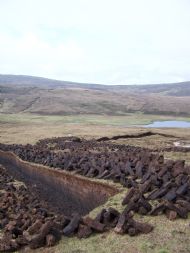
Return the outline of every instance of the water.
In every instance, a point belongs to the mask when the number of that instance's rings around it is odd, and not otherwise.
[[[154,121],[153,123],[145,125],[143,125],[143,127],[158,128],[190,128],[190,122],[186,121]]]

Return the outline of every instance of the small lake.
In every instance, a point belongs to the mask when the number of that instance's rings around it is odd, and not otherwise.
[[[154,121],[153,123],[145,125],[143,125],[143,127],[158,128],[190,128],[190,122],[186,121]]]

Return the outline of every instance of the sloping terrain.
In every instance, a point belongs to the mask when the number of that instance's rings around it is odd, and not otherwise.
[[[163,95],[180,96],[190,96],[190,81],[177,83],[152,84],[142,85],[107,85],[99,84],[85,83],[81,83],[66,81],[55,80],[41,77],[30,76],[20,75],[0,75],[0,85],[5,86],[10,85],[8,86],[33,87],[38,87],[53,88],[57,87],[68,88],[79,88],[101,90],[112,91],[117,92],[139,93],[143,93],[147,94],[154,93],[158,94],[159,93]]]
[[[6,169],[18,179],[16,175],[21,172],[25,174],[24,184],[30,189],[29,181],[34,177],[40,176],[40,180],[52,179],[47,181],[51,188],[58,172],[60,181],[62,172],[72,178],[72,173],[81,175],[94,180],[113,180],[121,191],[112,197],[102,206],[97,207],[86,217],[73,216],[68,225],[58,223],[62,239],[58,245],[50,251],[45,247],[43,252],[81,252],[122,253],[127,252],[134,253],[138,252],[145,253],[170,253],[189,252],[189,223],[190,201],[189,194],[190,186],[189,177],[190,167],[185,165],[185,161],[180,160],[174,161],[166,159],[158,153],[152,153],[149,149],[124,145],[118,145],[105,141],[87,140],[76,137],[60,137],[40,140],[34,145],[4,145],[0,144],[0,154]],[[30,223],[23,228],[19,217],[11,215],[15,209],[10,210],[9,205],[4,205],[8,202],[5,194],[3,198],[3,208],[9,210],[5,212],[9,220],[13,218],[17,222],[3,225],[4,238],[7,227],[9,230],[11,249],[13,241],[19,249],[24,238],[31,249],[44,245],[51,246],[55,244],[49,244],[49,237],[59,240],[50,228],[56,225],[47,223],[49,211],[43,212],[40,218],[40,232],[36,231],[36,235],[31,237]],[[15,188],[2,184],[3,188],[15,197],[10,190]],[[75,187],[73,180],[69,180],[72,192]],[[42,227],[49,225],[50,229],[44,233]],[[99,197],[98,192],[97,195],[93,186],[93,193]],[[42,164],[53,168],[44,167],[38,164]],[[33,205],[34,200],[31,204],[29,200],[28,206]],[[22,233],[16,233],[21,228]],[[8,245],[4,243],[2,239],[3,247]],[[56,184],[56,188],[62,185]],[[6,181],[3,176],[2,182]],[[28,213],[30,217],[35,216]],[[77,238],[88,238],[82,240]],[[34,210],[29,207],[29,211]],[[8,150],[14,153],[7,152]]]
[[[140,85],[136,85],[120,86],[116,86],[114,90],[133,92],[137,93],[146,94],[155,94],[173,96],[190,96],[190,82],[181,82],[179,83],[172,83],[156,84]]]
[[[60,81],[36,77],[0,75],[0,113],[17,113],[22,112],[53,115],[64,115],[87,114],[114,115],[124,115],[130,112],[141,112],[151,114],[186,116],[190,116],[190,82],[174,84],[144,85],[127,86],[88,84],[84,84]]]

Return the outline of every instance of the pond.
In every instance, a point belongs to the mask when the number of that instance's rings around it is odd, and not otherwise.
[[[175,121],[169,120],[167,121],[155,121],[150,124],[144,125],[143,126],[143,127],[158,128],[190,128],[190,122],[186,121]]]

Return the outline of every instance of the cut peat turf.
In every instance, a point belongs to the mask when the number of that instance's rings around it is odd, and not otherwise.
[[[69,236],[76,234],[81,238],[86,238],[95,231],[103,232],[104,230],[99,231],[99,226],[105,227],[103,224],[98,225],[99,223],[91,219],[91,224],[88,220],[83,220],[82,216],[106,201],[108,197],[119,191],[112,186],[96,182],[74,175],[70,175],[61,171],[57,171],[40,166],[35,170],[36,166],[19,160],[15,155],[8,153],[1,154],[1,163],[6,164],[6,168],[0,165],[0,228],[1,232],[0,241],[0,251],[3,252],[16,250],[22,247],[29,247],[33,249],[45,246],[47,247],[54,246],[56,242],[60,240],[62,235]],[[75,187],[75,191],[71,190]],[[18,179],[23,181],[18,181]]]
[[[5,166],[8,172],[16,179],[23,182],[40,198],[46,201],[53,208],[57,211],[69,216],[76,212],[82,215],[86,214],[96,207],[104,203],[111,196],[112,196],[118,192],[116,188],[105,183],[99,182],[94,181],[81,176],[77,175],[61,170],[50,168],[46,166],[39,165],[21,160],[12,153],[0,151],[0,159],[1,163]]]
[[[75,235],[79,238],[88,238],[93,232],[100,233],[111,230],[118,234],[127,234],[132,237],[141,234],[147,234],[152,232],[155,227],[151,224],[137,220],[135,215],[146,216],[153,216],[164,214],[169,220],[173,220],[177,218],[187,219],[190,211],[190,167],[185,165],[185,161],[181,160],[165,160],[163,155],[153,152],[148,149],[122,145],[118,145],[94,140],[87,141],[72,137],[73,138],[61,138],[47,139],[40,141],[35,145],[0,145],[0,155],[1,163],[7,168],[7,172],[15,178],[23,181],[34,194],[46,204],[49,208],[44,219],[40,220],[41,224],[40,231],[41,235],[35,235],[34,245],[39,242],[39,246],[51,246],[56,242],[56,238],[48,229],[52,223],[47,223],[51,219],[47,218],[50,209],[54,213],[51,222],[62,213],[64,221],[59,230],[59,234],[67,236]],[[119,191],[111,185],[102,183],[101,184],[100,179],[110,180],[123,186],[126,191],[125,198],[122,200],[123,210],[117,210],[111,207],[100,210],[93,218],[85,214],[104,202]],[[23,230],[18,224],[17,228],[21,229],[21,239],[26,240],[30,247],[36,247],[31,244],[31,234],[30,233],[36,221]],[[2,225],[5,237],[7,229],[6,225]],[[11,241],[15,239],[12,233],[8,233]],[[7,208],[6,204],[10,200],[5,197],[5,208]],[[8,216],[8,221],[11,221],[12,216]],[[10,205],[14,205],[14,201],[11,200]],[[6,186],[2,189],[6,191]],[[44,238],[42,243],[40,238]],[[90,179],[95,178],[97,181]]]

